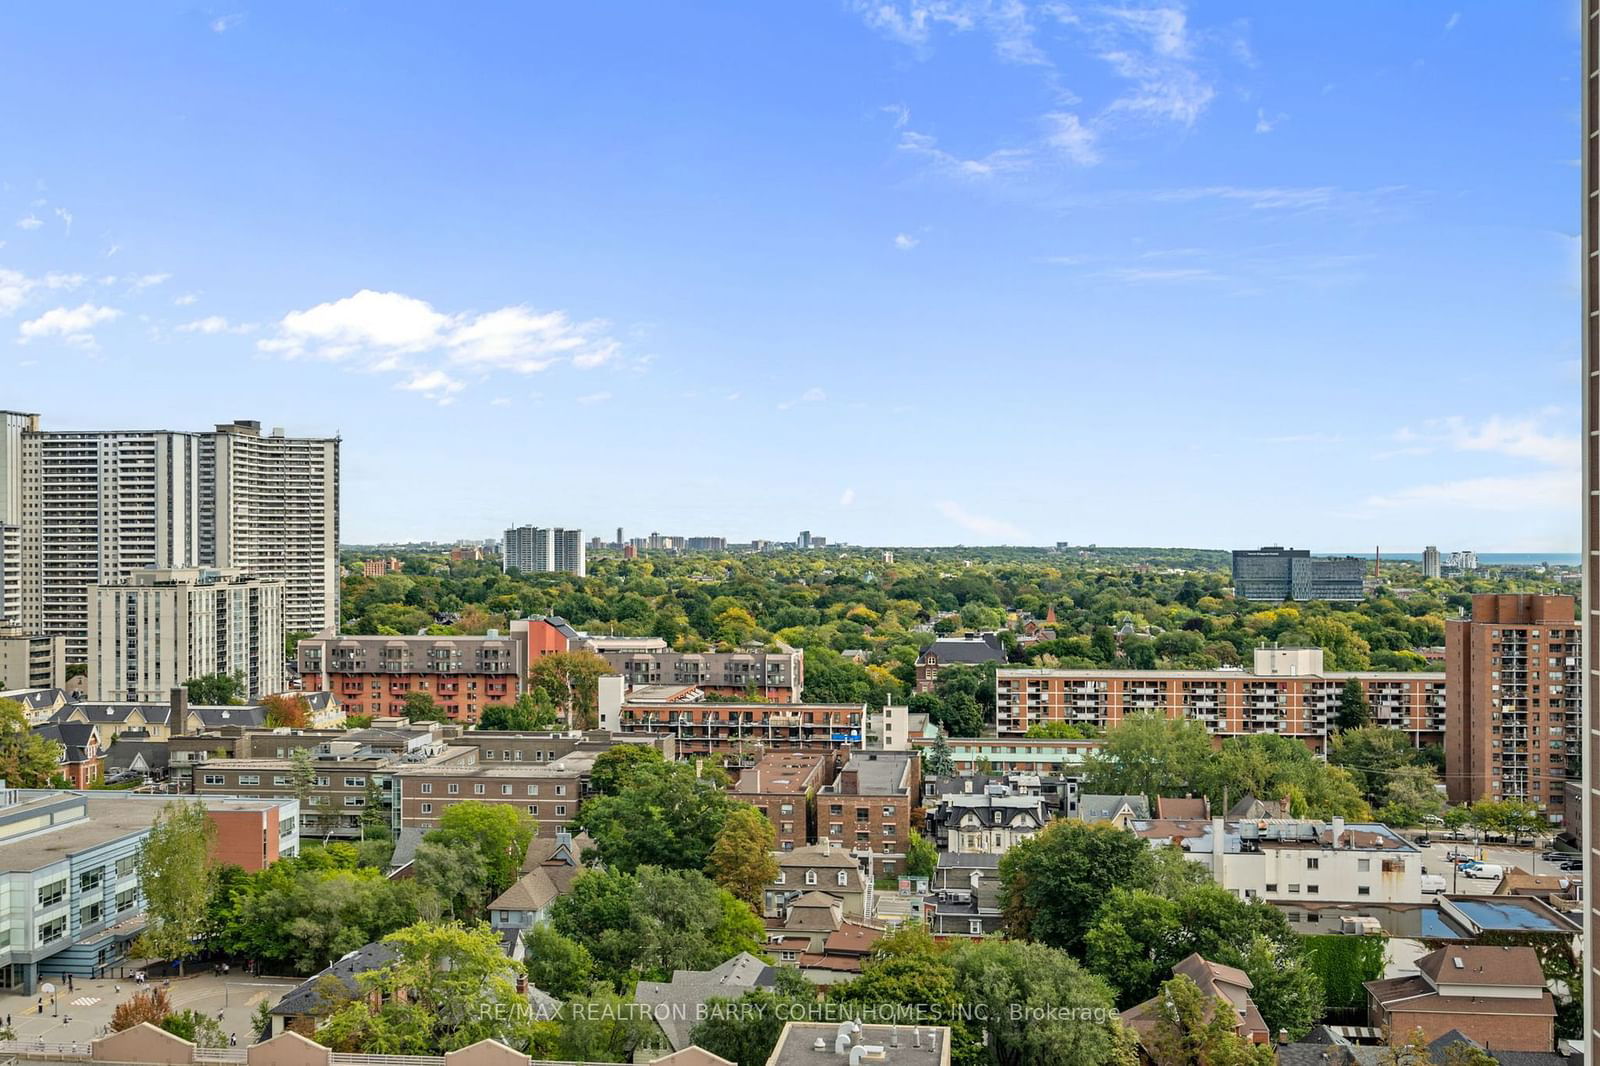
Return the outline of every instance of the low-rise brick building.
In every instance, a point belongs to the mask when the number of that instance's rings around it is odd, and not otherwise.
[[[453,722],[475,723],[485,705],[510,703],[518,697],[526,670],[525,642],[492,632],[485,636],[347,636],[325,633],[301,641],[297,647],[298,670],[304,692],[331,691],[350,715],[402,715],[407,696],[416,691],[428,694]]]
[[[478,747],[453,748],[449,750],[469,752],[471,757],[456,762],[404,767],[394,773],[397,819],[400,828],[436,828],[443,813],[455,804],[465,801],[508,804],[545,824],[564,825],[576,815],[587,787],[597,751],[573,751],[553,761],[503,765],[481,761]]]
[[[870,856],[874,875],[893,875],[902,871],[905,852],[909,845],[913,810],[918,804],[920,792],[920,756],[910,752],[865,751],[852,755],[833,783],[822,787],[817,796],[817,838],[844,847],[859,856]]]
[[[739,799],[751,804],[763,812],[775,827],[777,848],[782,851],[792,851],[816,840],[815,797],[819,789],[833,779],[833,761],[831,756],[812,752],[774,751],[763,755],[754,765],[743,770],[732,791]]]
[[[674,738],[679,756],[735,754],[776,750],[825,751],[861,747],[867,710],[864,704],[742,703],[666,701],[662,702],[628,699],[623,701],[616,726],[624,734],[666,735]]]
[[[1455,1029],[1482,1045],[1500,1051],[1551,1051],[1554,1046],[1555,1005],[1535,949],[1527,946],[1449,946],[1434,951],[1417,960],[1418,974],[1365,982],[1370,1024],[1389,1033],[1392,1042],[1404,1042],[1418,1028],[1429,1042]]]

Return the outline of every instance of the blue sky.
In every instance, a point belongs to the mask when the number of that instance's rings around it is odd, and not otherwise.
[[[860,544],[1077,543],[1385,549],[1573,550],[1578,542],[1577,15],[1573,3],[1092,4],[962,0],[791,3],[94,5],[9,5],[0,19],[0,406],[40,411],[51,427],[200,427],[238,417],[344,438],[344,529],[350,541],[495,535],[509,523],[580,525],[587,530],[790,537],[800,528]]]

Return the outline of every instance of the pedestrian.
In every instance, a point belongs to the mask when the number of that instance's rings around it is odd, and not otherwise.
[[[36,1004],[38,1013],[42,1014],[42,1005],[43,1007],[42,996],[37,999],[37,1004]]]
[[[232,1047],[237,1046],[237,1037],[236,1033],[230,1033],[229,1040],[229,1046]]]

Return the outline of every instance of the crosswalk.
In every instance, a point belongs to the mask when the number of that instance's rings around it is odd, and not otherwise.
[[[94,1005],[100,1002],[102,997],[94,996],[84,996],[71,1001],[71,1005],[81,1007],[85,1007]]]

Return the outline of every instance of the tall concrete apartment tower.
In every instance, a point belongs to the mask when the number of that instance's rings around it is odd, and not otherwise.
[[[1582,314],[1583,508],[1583,574],[1582,597],[1584,691],[1582,708],[1583,730],[1583,847],[1589,870],[1596,869],[1600,828],[1600,700],[1600,526],[1600,394],[1600,240],[1600,94],[1600,0],[1582,0],[1581,75],[1583,142],[1580,149],[1581,179]],[[1591,886],[1585,897],[1583,961],[1588,970],[1584,983],[1584,1052],[1589,1063],[1600,1050],[1600,953],[1595,950],[1600,924],[1600,896]]]
[[[339,439],[285,438],[279,430],[263,438],[258,422],[234,422],[210,432],[152,431],[57,431],[41,429],[37,415],[0,411],[0,524],[20,523],[14,552],[18,611],[5,606],[27,632],[66,637],[69,662],[87,661],[91,588],[98,583],[122,581],[145,568],[234,567],[256,577],[280,579],[284,586],[283,621],[289,631],[317,632],[338,623]],[[0,590],[12,584],[7,565]]]

